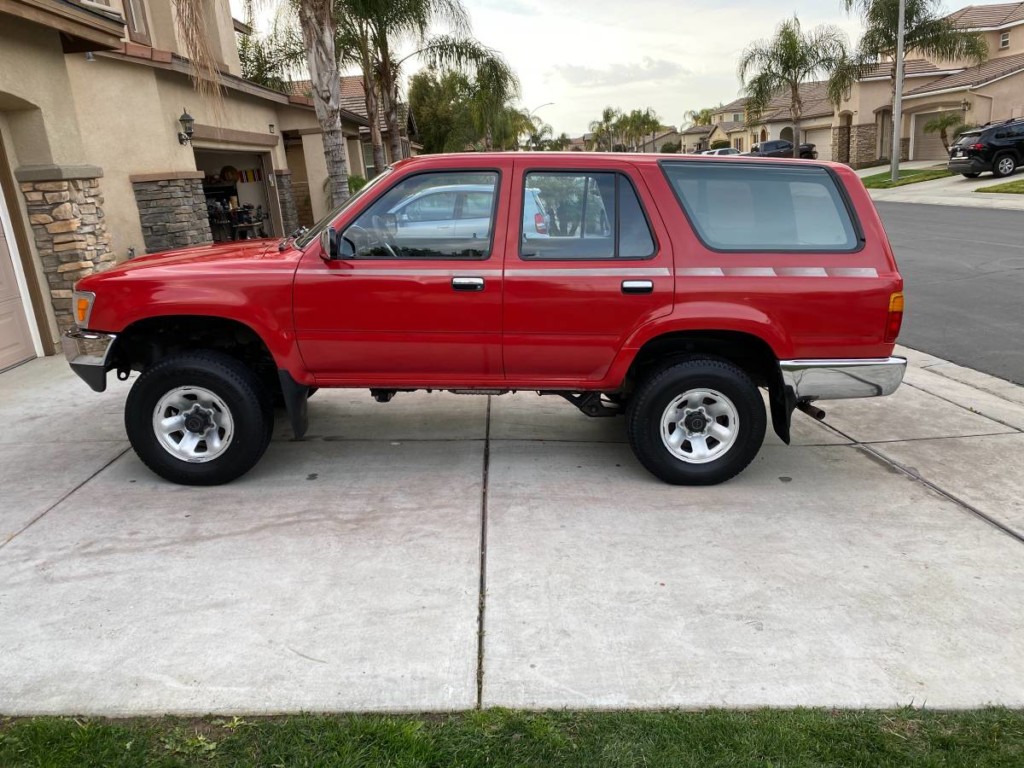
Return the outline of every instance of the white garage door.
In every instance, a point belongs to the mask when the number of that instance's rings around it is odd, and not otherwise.
[[[942,112],[931,112],[929,113],[919,113],[914,116],[914,137],[912,155],[911,160],[948,160],[948,155],[942,144],[939,133],[924,133],[924,126],[933,119],[939,116]]]
[[[8,219],[2,192],[0,195],[0,371],[29,359],[35,356],[32,340],[24,305],[16,279],[9,238],[4,221]]]
[[[832,132],[832,128],[821,128],[806,131],[806,142],[816,144],[815,149],[818,153],[818,160],[830,161],[832,158],[832,145],[831,147]]]

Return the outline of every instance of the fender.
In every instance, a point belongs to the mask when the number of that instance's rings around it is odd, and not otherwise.
[[[296,383],[312,386],[313,378],[305,369],[291,325],[291,280],[282,280],[281,271],[272,270],[261,280],[252,272],[247,273],[245,283],[240,286],[235,275],[203,275],[200,281],[177,285],[161,280],[140,279],[108,281],[97,287],[97,301],[90,324],[96,329],[117,333],[137,322],[175,316],[208,317],[234,321],[249,328],[263,341],[279,370],[286,370]]]
[[[621,385],[638,351],[648,342],[660,336],[676,332],[695,331],[729,331],[743,333],[759,338],[767,344],[777,359],[784,359],[791,355],[793,347],[791,338],[781,323],[765,313],[749,305],[728,301],[685,301],[677,304],[670,314],[656,318],[634,330],[623,345],[610,367],[604,383],[614,386]]]

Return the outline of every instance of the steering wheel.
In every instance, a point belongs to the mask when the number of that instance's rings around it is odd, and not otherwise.
[[[379,215],[373,215],[373,222],[374,230],[378,235],[378,244],[383,246],[389,253],[392,258],[399,258],[393,246],[394,235],[397,234],[397,222],[392,215],[392,225],[388,226],[384,217]],[[391,231],[393,226],[396,231]]]
[[[378,231],[375,229],[373,234],[365,228],[357,224],[352,224],[345,231],[344,236],[344,240],[352,246],[354,255],[358,255],[361,250],[368,249],[378,245],[383,246],[392,258],[398,258],[397,254],[390,244],[384,239],[379,236],[375,236]],[[350,237],[351,234],[356,237]]]

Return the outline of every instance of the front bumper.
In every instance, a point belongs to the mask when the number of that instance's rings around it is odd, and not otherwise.
[[[883,396],[892,394],[902,382],[906,368],[906,358],[890,357],[885,359],[791,360],[780,362],[783,382],[788,394],[797,402],[807,402],[820,399],[840,399]]]
[[[61,339],[64,354],[72,370],[96,392],[103,392],[106,388],[106,375],[116,335],[74,329],[66,332]]]

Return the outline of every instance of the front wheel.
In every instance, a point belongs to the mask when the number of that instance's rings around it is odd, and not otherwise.
[[[676,485],[710,485],[724,482],[742,471],[755,457],[763,441],[766,429],[766,414],[758,388],[742,369],[726,361],[711,359],[699,359],[683,362],[661,370],[643,382],[631,401],[627,417],[627,428],[630,445],[639,462],[660,480]]]
[[[271,438],[273,414],[269,395],[257,376],[238,360],[217,352],[199,351],[173,355],[158,362],[143,372],[131,389],[125,406],[125,426],[132,447],[146,466],[163,478],[184,485],[217,485],[236,479],[254,466],[266,450]]]

